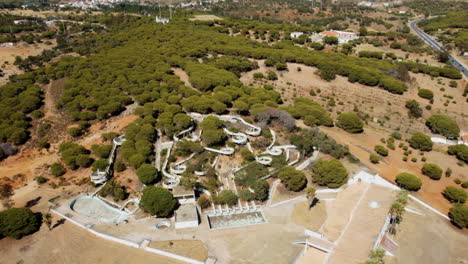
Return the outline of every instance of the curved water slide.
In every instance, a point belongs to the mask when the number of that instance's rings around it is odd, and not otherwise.
[[[124,211],[130,215],[134,214],[139,208],[138,206],[140,201],[140,199],[138,198],[134,198],[132,199],[131,199],[124,203],[119,209],[123,211]],[[136,207],[133,211],[129,211],[124,208],[129,204],[132,203],[136,205]]]
[[[231,147],[225,147],[221,149],[216,149],[205,147],[204,149],[207,151],[214,152],[220,154],[229,156],[233,154],[235,151],[235,149]]]
[[[186,113],[195,120],[200,121],[209,116],[213,116],[218,118],[223,121],[228,122],[235,123],[239,121],[248,127],[247,131],[245,131],[245,134],[252,136],[259,136],[263,130],[259,127],[249,123],[242,118],[238,116],[224,115],[215,115],[213,114],[205,115],[193,112]]]
[[[179,175],[185,172],[187,168],[187,166],[183,164],[194,157],[196,153],[192,153],[190,156],[178,162],[177,162],[171,166],[170,167],[170,173],[173,174]]]
[[[195,127],[193,124],[192,126],[188,128],[173,136],[173,140],[176,142],[180,140],[184,137],[185,137],[189,140],[195,142],[199,140],[201,136],[202,131],[201,129],[199,135],[194,134]]]
[[[124,142],[126,141],[125,136],[126,135],[120,135],[122,136],[115,137],[113,140],[113,144],[117,146],[121,146],[123,143]]]
[[[178,185],[180,182],[180,176],[178,175],[172,174],[166,171],[170,154],[173,146],[172,144],[168,149],[167,153],[166,154],[166,158],[162,168],[162,172],[164,176],[168,178],[169,179],[165,179],[162,184],[164,188],[169,189],[171,189]]]
[[[232,141],[236,144],[240,145],[245,144],[247,143],[248,139],[247,135],[243,133],[233,132],[227,129],[228,128],[223,128],[223,131],[228,135],[232,137]]]
[[[90,179],[93,183],[97,185],[102,184],[104,184],[107,180],[108,174],[104,171],[102,171],[98,170],[91,173]]]
[[[257,162],[263,165],[269,165],[271,164],[273,160],[272,157],[266,156],[255,156],[255,158],[256,162]]]
[[[245,133],[251,136],[255,136],[255,137],[260,135],[262,131],[263,130],[259,127],[251,124],[247,122],[242,118],[238,116],[231,116],[231,119],[234,120],[240,121],[240,122],[249,127]]]
[[[296,156],[297,156],[295,160],[293,160],[287,164],[287,166],[291,166],[299,162],[299,161],[301,157],[301,155],[299,151],[291,149],[288,149],[287,152],[287,157],[286,161],[290,160],[289,159],[289,153],[292,151],[296,152]]]
[[[107,181],[110,174],[110,171],[112,167],[114,160],[117,147],[122,145],[125,140],[124,135],[122,135],[112,139],[113,145],[108,158],[108,164],[104,172],[99,170],[91,173],[90,180],[95,184],[103,184]]]

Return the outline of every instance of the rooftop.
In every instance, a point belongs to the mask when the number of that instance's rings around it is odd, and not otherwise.
[[[196,207],[192,204],[184,204],[179,207],[175,213],[175,222],[185,222],[198,220],[198,216]]]
[[[172,192],[174,197],[190,195],[194,195],[194,190],[192,189],[187,189],[184,187],[180,185],[176,185],[172,190]]]

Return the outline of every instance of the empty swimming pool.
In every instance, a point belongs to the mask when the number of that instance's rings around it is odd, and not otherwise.
[[[262,211],[257,211],[255,212],[238,213],[227,215],[208,215],[208,219],[210,227],[210,229],[217,229],[230,228],[244,226],[259,224],[266,223],[266,220],[263,215]]]
[[[124,221],[128,218],[129,214],[126,212],[113,207],[109,205],[97,197],[86,196],[75,199],[70,205],[70,208],[74,211],[81,215],[88,217],[94,218],[101,221],[106,222],[120,222]]]

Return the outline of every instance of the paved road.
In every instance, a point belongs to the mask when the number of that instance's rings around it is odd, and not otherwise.
[[[441,51],[445,51],[434,39],[434,38],[429,35],[418,29],[417,24],[419,22],[423,20],[424,20],[424,18],[420,18],[420,19],[415,20],[410,23],[410,27],[416,32],[419,38],[420,38],[430,46],[435,49]],[[463,66],[456,58],[450,55],[449,56],[449,60],[453,66],[457,68],[466,77],[468,77],[468,69]]]

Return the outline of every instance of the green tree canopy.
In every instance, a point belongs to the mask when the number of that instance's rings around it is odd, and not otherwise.
[[[313,181],[321,185],[326,186],[330,188],[337,188],[345,184],[348,180],[348,172],[339,160],[334,159],[330,160],[322,160],[322,159],[315,162],[312,167],[313,177]]]
[[[443,194],[446,199],[453,203],[459,203],[463,204],[467,200],[468,194],[463,189],[452,186],[449,186],[444,189]]]
[[[428,176],[432,179],[434,180],[438,180],[441,178],[443,171],[437,164],[427,163],[423,165],[422,170],[422,174]]]
[[[157,180],[159,175],[158,172],[155,167],[150,164],[142,164],[138,169],[136,173],[139,179],[143,184],[148,185],[153,183]]]
[[[433,99],[434,95],[434,94],[431,90],[427,89],[421,89],[419,90],[418,91],[418,96],[420,96],[422,98],[430,100]]]
[[[41,217],[35,214],[28,208],[12,208],[4,211],[0,212],[0,237],[11,237],[16,239],[20,239],[22,237],[33,233],[39,230],[41,223]]]
[[[307,180],[304,173],[295,169],[294,167],[290,166],[286,166],[281,169],[281,170],[278,175],[278,177],[282,182],[289,190],[296,191],[296,192],[301,190],[306,186],[307,182]]]
[[[468,146],[461,144],[457,144],[459,145],[453,145],[448,147],[448,154],[451,155],[455,155],[457,158],[458,159],[465,162],[466,163],[468,163]]]
[[[467,206],[463,204],[455,204],[450,210],[448,215],[451,220],[453,224],[460,228],[468,228],[468,206]]]
[[[221,204],[227,204],[228,206],[232,206],[236,205],[238,201],[238,197],[235,193],[230,190],[224,190],[220,192],[217,198],[217,202]]]
[[[173,196],[170,191],[161,187],[149,186],[143,189],[142,195],[139,206],[143,210],[148,213],[152,215],[156,215],[158,217],[166,217],[171,215],[174,211],[178,202]]]
[[[62,164],[58,162],[51,164],[51,171],[52,175],[57,176],[55,177],[63,176],[61,175],[65,174],[66,170]]]
[[[424,151],[431,151],[432,149],[433,143],[431,139],[428,135],[424,135],[426,134],[419,132],[415,132],[409,140],[409,143],[411,147]]]
[[[356,113],[343,113],[338,116],[336,125],[341,128],[350,133],[359,133],[363,132],[364,123],[363,122]]]
[[[376,145],[374,149],[376,152],[377,153],[380,155],[386,157],[384,156],[388,156],[388,148],[387,150],[384,146],[380,145]]]
[[[404,172],[397,175],[396,180],[395,180],[397,184],[401,186],[403,188],[410,191],[415,191],[419,190],[422,184],[422,181],[416,175]]]
[[[431,130],[434,133],[440,134],[448,138],[458,138],[460,133],[460,129],[457,124],[457,123],[447,116],[445,115],[441,115],[437,114],[439,115],[433,115],[427,120],[426,124]]]

